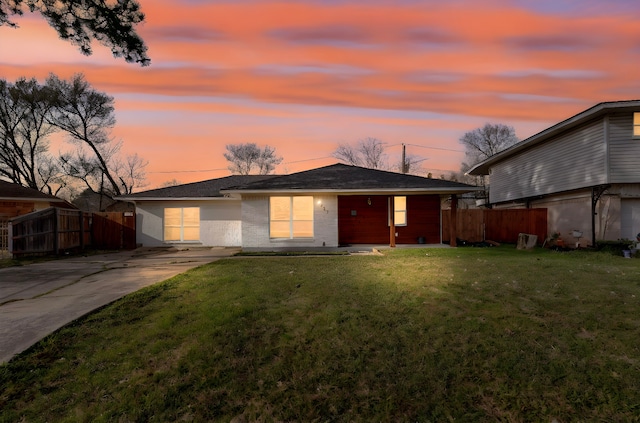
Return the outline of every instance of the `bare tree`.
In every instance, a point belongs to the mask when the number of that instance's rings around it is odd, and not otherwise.
[[[139,159],[123,163],[116,160],[121,146],[121,142],[115,142],[109,133],[115,123],[113,98],[92,88],[82,74],[77,74],[69,81],[62,80],[52,74],[47,80],[47,84],[56,94],[50,123],[68,135],[68,140],[77,146],[75,153],[67,153],[61,157],[61,163],[69,176],[82,180],[87,186],[100,193],[107,192],[114,195],[121,195],[129,192],[138,182],[133,182],[132,176],[143,177],[144,173],[142,169],[135,170],[127,169],[132,162],[143,169],[147,163]]]
[[[473,165],[492,156],[505,149],[513,145],[519,141],[516,135],[513,127],[507,125],[486,123],[482,128],[477,128],[464,134],[460,139],[460,143],[465,147],[465,154],[468,164]]]
[[[242,144],[229,144],[225,146],[227,152],[224,153],[224,157],[229,163],[228,169],[234,174],[245,175],[252,174],[255,168],[257,174],[264,175],[268,174],[274,171],[276,166],[283,161],[282,157],[276,156],[275,149],[267,145],[262,149],[258,147],[255,143],[244,143]]]
[[[266,175],[271,173],[276,169],[274,168],[283,161],[282,157],[277,157],[275,153],[275,148],[271,147],[267,145],[261,151],[257,162],[258,170],[258,174],[262,175]]]
[[[9,17],[23,15],[26,6],[31,12],[39,12],[57,32],[61,39],[66,40],[79,47],[82,54],[88,55],[92,53],[91,41],[95,40],[110,48],[115,57],[122,57],[128,62],[136,62],[146,67],[151,61],[147,55],[147,48],[140,36],[136,32],[135,27],[144,21],[145,17],[137,0],[120,0],[116,1],[92,0],[0,0],[0,26],[5,25],[18,27]]]
[[[332,156],[350,165],[357,166],[362,166],[362,161],[359,153],[355,146],[348,144],[339,144],[335,151],[332,154]]]
[[[403,159],[402,156],[394,167],[396,171],[400,173],[411,174],[424,174],[424,170],[421,165],[421,163],[428,159],[414,154],[406,154]]]
[[[0,79],[0,175],[15,183],[35,189],[52,193],[51,183],[58,179],[59,169],[48,152],[49,144],[48,136],[56,129],[47,122],[47,116],[51,107],[51,92],[45,87],[40,86],[35,79],[28,80],[24,78],[19,78],[14,85]]]
[[[449,179],[485,187],[486,181],[484,176],[473,176],[465,174],[473,165],[486,159],[515,144],[519,141],[516,135],[513,127],[503,124],[496,124],[486,123],[483,127],[475,129],[464,134],[459,140],[465,148],[465,161],[461,165],[461,169],[459,173],[452,173]],[[487,199],[488,195],[486,191],[476,193],[477,196],[483,196]]]
[[[157,187],[159,188],[163,188],[168,187],[177,186],[182,184],[182,182],[174,178],[173,179],[166,181],[162,183]]]
[[[123,142],[100,143],[97,147],[101,155],[102,161],[98,159],[92,150],[83,145],[78,145],[75,151],[61,154],[59,160],[64,174],[82,183],[90,190],[97,193],[108,195],[114,195],[129,194],[147,185],[145,168],[149,164],[136,153],[122,158],[119,154]],[[116,181],[115,189],[111,183],[111,179]],[[103,167],[103,162],[107,167],[106,172]]]
[[[58,196],[63,191],[70,188],[69,180],[63,172],[61,167],[57,158],[49,154],[41,156],[38,162],[38,176],[42,183],[40,190],[41,191],[49,194]]]
[[[356,145],[346,144],[339,144],[332,156],[350,165],[359,166],[374,169],[384,169],[388,168],[388,162],[386,154],[384,154],[384,142],[375,138],[368,137],[357,142]]]
[[[65,175],[82,183],[91,191],[99,193],[104,193],[104,175],[100,170],[100,166],[94,158],[88,155],[84,149],[80,147],[74,152],[68,152],[60,155],[59,160],[62,169]]]
[[[115,159],[113,165],[113,169],[119,180],[124,194],[131,194],[136,190],[146,186],[146,166],[148,165],[148,161],[143,159],[136,153],[132,155],[127,156],[123,159]]]
[[[64,81],[52,74],[43,87],[34,79],[28,80],[21,78],[14,85],[0,79],[0,175],[13,182],[52,194],[58,193],[62,189],[71,190],[70,178],[81,181],[95,192],[119,195],[143,186],[145,176],[144,169],[147,163],[136,154],[123,158],[119,153],[122,142],[115,142],[110,136],[110,130],[115,123],[113,99],[105,94],[94,90],[84,79],[83,75],[76,75],[69,81]],[[49,154],[49,136],[55,131],[63,132],[76,147],[75,151],[62,153],[58,159]]]

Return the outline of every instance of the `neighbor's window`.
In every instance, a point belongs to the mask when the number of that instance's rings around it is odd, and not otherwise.
[[[394,226],[407,226],[407,215],[406,200],[406,196],[394,196]]]
[[[313,237],[313,219],[314,205],[312,196],[279,196],[275,197],[270,197],[270,238],[308,238]]]
[[[182,208],[164,208],[164,241],[198,241],[200,238],[200,209],[197,207],[186,207]]]
[[[636,137],[640,137],[640,112],[635,112],[633,116],[633,136]]]

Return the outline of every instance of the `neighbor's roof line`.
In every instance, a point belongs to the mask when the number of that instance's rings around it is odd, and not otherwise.
[[[488,170],[491,165],[505,158],[515,154],[536,144],[542,142],[564,130],[569,129],[589,119],[611,110],[636,107],[640,107],[640,100],[626,100],[622,101],[612,101],[599,103],[583,111],[549,127],[502,151],[476,164],[465,173],[475,175],[484,175],[488,174]]]

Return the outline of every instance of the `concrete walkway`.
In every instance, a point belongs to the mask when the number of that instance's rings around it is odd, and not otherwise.
[[[193,268],[235,254],[240,249],[224,248],[196,248],[181,250],[174,249],[139,249],[131,251],[84,257],[74,257],[23,266],[0,269],[0,364],[8,361],[56,330],[92,311],[139,289],[167,279]]]

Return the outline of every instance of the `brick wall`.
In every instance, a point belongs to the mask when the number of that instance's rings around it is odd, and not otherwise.
[[[248,196],[244,195],[242,203],[242,243],[243,248],[271,249],[280,248],[333,247],[338,246],[338,216],[337,195],[326,195],[314,196],[314,237],[310,239],[271,239],[269,235],[269,196]]]

